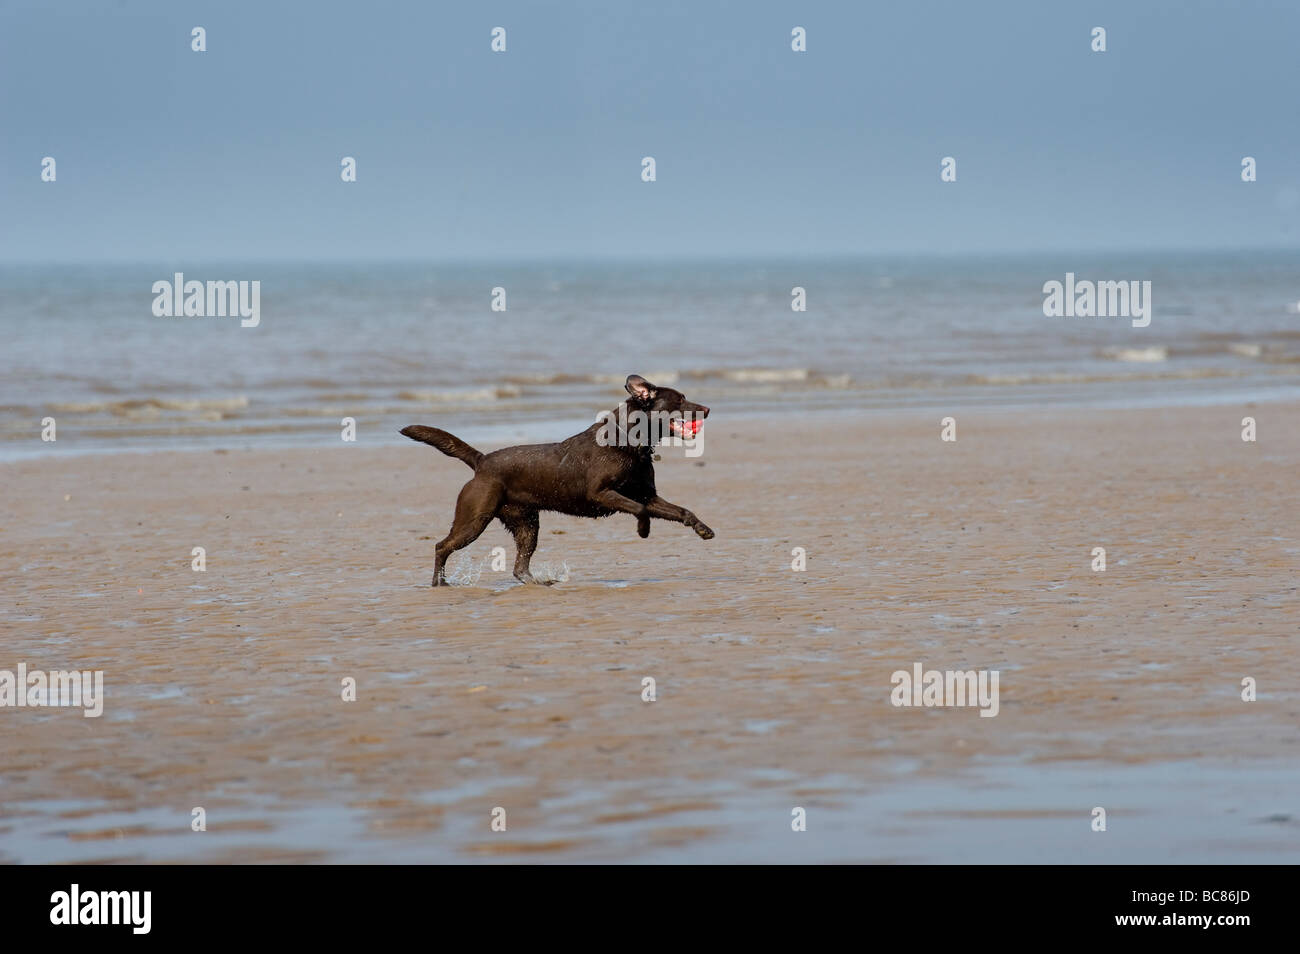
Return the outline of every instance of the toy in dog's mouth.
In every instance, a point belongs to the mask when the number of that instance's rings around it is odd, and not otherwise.
[[[674,436],[685,438],[694,438],[702,428],[703,420],[698,418],[687,419],[683,418],[672,418],[669,422],[669,432]]]

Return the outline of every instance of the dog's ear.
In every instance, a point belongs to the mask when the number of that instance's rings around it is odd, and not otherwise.
[[[653,400],[657,391],[656,387],[639,375],[633,374],[628,376],[625,386],[630,395],[639,401],[648,402]]]

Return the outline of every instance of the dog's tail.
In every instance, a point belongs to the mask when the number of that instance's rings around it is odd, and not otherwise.
[[[476,471],[484,456],[481,452],[449,433],[436,428],[420,425],[412,425],[402,429],[400,433],[413,440],[429,444],[449,456],[460,459]]]

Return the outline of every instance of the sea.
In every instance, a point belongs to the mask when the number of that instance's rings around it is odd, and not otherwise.
[[[359,444],[399,443],[398,429],[410,423],[434,424],[484,444],[560,439],[581,429],[624,397],[622,383],[631,372],[676,388],[723,416],[805,415],[827,409],[873,413],[931,408],[945,414],[972,407],[1139,406],[1267,401],[1300,398],[1300,253],[1238,251],[690,262],[367,263],[329,264],[165,262],[148,265],[0,265],[0,460],[69,453],[337,445],[350,418]],[[156,315],[154,286],[178,273],[187,281],[257,281],[260,289],[258,324],[246,328],[238,317],[169,317]],[[1127,317],[1047,317],[1045,283],[1075,281],[1150,281],[1150,324],[1139,328]]]

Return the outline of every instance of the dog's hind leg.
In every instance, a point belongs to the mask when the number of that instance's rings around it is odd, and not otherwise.
[[[513,574],[522,583],[534,583],[538,582],[532,575],[529,568],[530,559],[536,548],[539,531],[539,515],[537,510],[511,505],[500,509],[499,518],[513,536],[516,544],[517,551]]]
[[[470,480],[462,489],[458,497],[453,525],[447,536],[435,546],[435,566],[432,586],[446,585],[444,568],[447,558],[454,552],[474,542],[481,534],[495,516],[504,496],[503,488],[497,482],[476,478]]]

